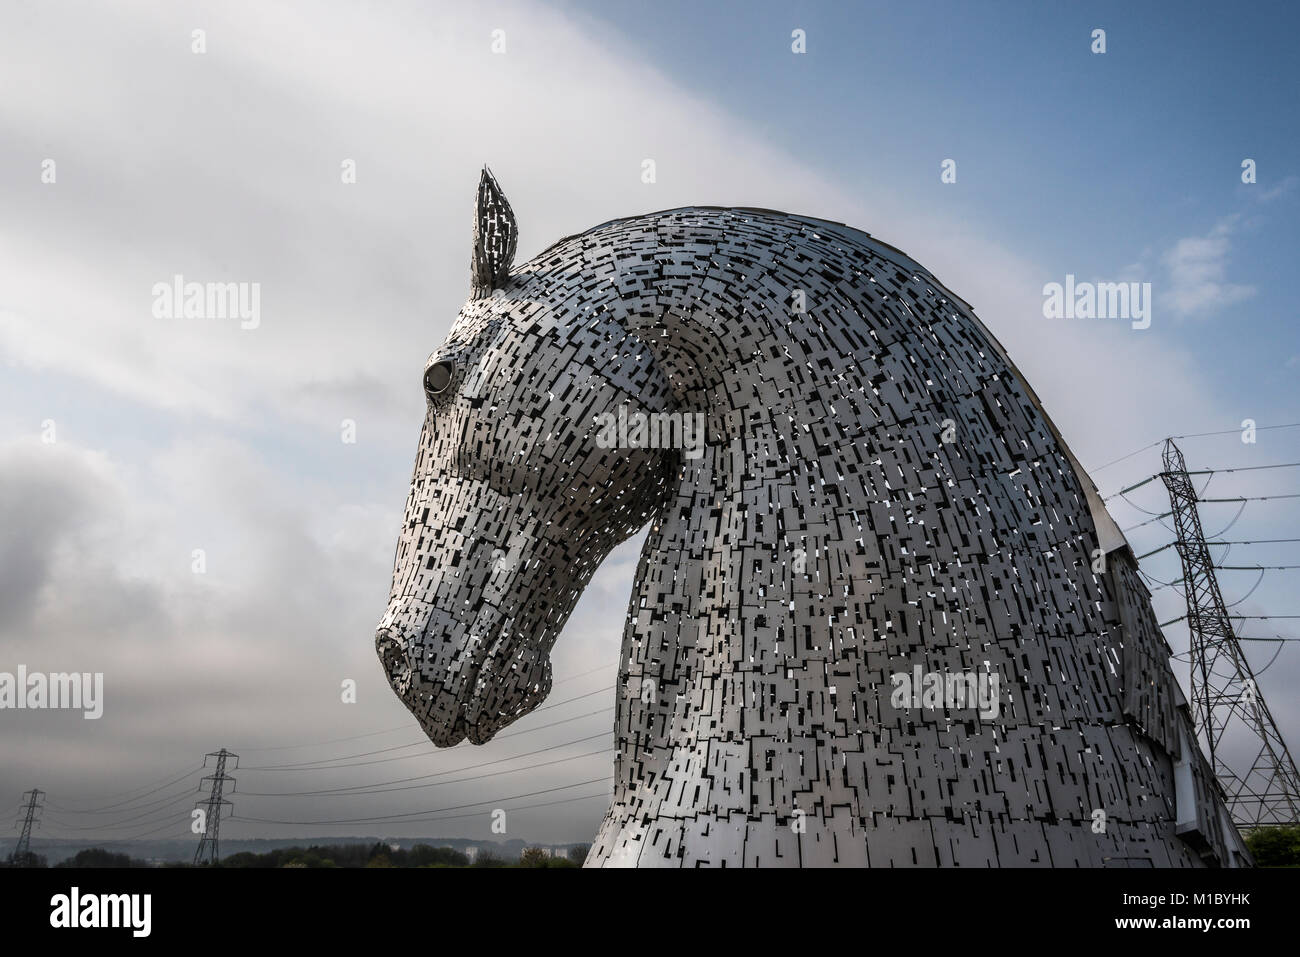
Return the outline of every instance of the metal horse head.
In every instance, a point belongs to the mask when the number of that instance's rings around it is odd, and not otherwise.
[[[557,243],[516,269],[516,222],[494,179],[485,170],[477,195],[471,297],[423,372],[428,405],[377,649],[393,687],[436,745],[484,741],[543,701],[551,686],[549,651],[592,574],[613,547],[650,522],[624,626],[613,798],[587,863],[655,865],[1091,865],[1136,860],[1170,867],[1242,856],[1183,709],[1159,629],[1127,544],[1026,382],[970,308],[902,252],[842,224],[766,210],[690,207],[612,221]]]
[[[377,632],[376,647],[394,688],[435,744],[449,747],[464,738],[479,744],[540,703],[551,689],[550,648],[596,568],[612,548],[646,523],[667,485],[663,451],[600,447],[600,415],[619,407],[659,411],[667,403],[668,385],[647,351],[609,316],[583,315],[580,326],[554,309],[551,297],[539,293],[545,281],[528,273],[509,275],[518,233],[513,214],[490,172],[485,169],[479,186],[472,261],[472,292],[446,340],[427,360],[423,382],[428,404],[394,570],[389,606]]]

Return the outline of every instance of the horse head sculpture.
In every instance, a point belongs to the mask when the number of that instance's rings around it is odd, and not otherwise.
[[[759,209],[682,208],[613,221],[561,240],[516,269],[516,220],[495,179],[484,169],[475,218],[471,297],[424,369],[425,417],[377,650],[392,686],[436,746],[484,742],[540,704],[551,688],[550,650],[593,572],[616,545],[649,524],[625,624],[618,695],[614,796],[587,863],[655,865],[1226,864],[1245,858],[1197,745],[1132,553],[1031,389],[970,308],[903,253],[843,224]]]
[[[429,405],[397,552],[390,605],[377,633],[377,649],[392,684],[434,743],[445,748],[466,738],[479,745],[544,699],[550,688],[549,650],[587,583],[610,549],[646,524],[668,485],[661,451],[599,448],[595,415],[620,405],[658,409],[667,403],[668,385],[649,353],[607,316],[585,316],[580,330],[550,300],[542,273],[509,275],[516,230],[509,206],[486,169],[480,187],[472,268],[473,292],[447,339],[429,358],[423,378]]]

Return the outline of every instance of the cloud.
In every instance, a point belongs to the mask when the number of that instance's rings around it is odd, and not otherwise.
[[[201,4],[197,9],[143,6],[111,11],[50,5],[0,39],[4,75],[41,75],[44,81],[0,102],[0,171],[7,193],[0,258],[10,266],[0,330],[0,357],[30,368],[65,372],[132,400],[172,412],[243,425],[273,415],[302,423],[392,421],[396,409],[418,409],[420,364],[442,337],[467,293],[470,223],[478,166],[490,161],[510,196],[529,198],[521,213],[521,259],[559,237],[632,210],[689,204],[706,191],[716,203],[769,201],[813,212],[830,190],[804,166],[756,142],[734,119],[690,97],[656,70],[595,42],[564,17],[527,7],[439,12],[412,3],[393,10],[346,5]],[[221,320],[156,319],[151,313],[151,288],[179,274],[192,281],[260,283],[262,324],[252,331]],[[208,54],[188,52],[194,22],[206,24]],[[660,182],[642,184],[639,164],[653,152]],[[490,53],[491,29],[506,29],[508,54]],[[40,161],[57,160],[57,183],[39,182]],[[342,183],[343,160],[357,161],[357,183]]]
[[[1162,263],[1167,271],[1167,283],[1164,289],[1164,300],[1177,315],[1184,317],[1201,316],[1251,298],[1257,290],[1249,285],[1230,283],[1225,280],[1231,237],[1239,224],[1240,214],[1232,214],[1222,219],[1204,236],[1179,239],[1162,257]]]
[[[118,498],[121,491],[105,474],[105,464],[101,456],[31,440],[0,446],[0,528],[5,532],[0,537],[0,632],[29,627],[43,599],[48,597],[48,587],[53,568],[71,561],[86,549],[85,522],[90,511]]]
[[[1257,187],[1253,192],[1254,199],[1261,203],[1270,203],[1280,198],[1291,194],[1300,182],[1300,177],[1293,175],[1288,175],[1278,182],[1275,186],[1268,188]]]

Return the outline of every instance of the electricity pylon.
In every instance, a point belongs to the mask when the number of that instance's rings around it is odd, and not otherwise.
[[[40,797],[44,792],[38,789],[33,789],[22,796],[27,805],[23,808],[23,818],[17,844],[10,857],[10,862],[15,866],[26,866],[29,861],[31,832],[36,821],[36,814],[40,809]]]
[[[1241,828],[1300,823],[1300,782],[1294,762],[1278,730],[1236,636],[1220,590],[1196,506],[1197,495],[1181,452],[1170,438],[1164,446],[1162,478],[1169,494],[1182,567],[1191,644],[1191,703],[1196,731],[1205,741],[1214,771],[1224,791],[1233,820]],[[1247,767],[1242,757],[1254,751],[1254,757]],[[1224,746],[1227,733],[1232,732],[1231,748]]]
[[[208,758],[216,758],[215,773],[201,778],[200,787],[207,781],[212,781],[210,795],[207,800],[198,802],[199,806],[206,807],[204,822],[204,833],[194,857],[194,865],[198,866],[203,860],[206,852],[208,864],[216,864],[219,858],[219,827],[222,808],[233,805],[223,797],[224,786],[228,781],[233,787],[235,779],[226,773],[226,763],[228,758],[233,758],[237,767],[238,756],[223,748],[205,756],[204,766],[206,767]]]

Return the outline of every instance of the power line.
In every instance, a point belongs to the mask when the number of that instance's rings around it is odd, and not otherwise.
[[[551,801],[520,805],[504,809],[512,811],[576,803],[597,798],[609,800],[609,789],[596,793]],[[420,820],[431,822],[460,819],[479,816],[482,811],[459,814],[425,818]],[[282,823],[278,822],[246,818],[238,816],[233,816],[228,820],[249,821],[256,821],[260,823]],[[506,798],[496,802],[480,802],[484,804],[495,803],[504,803],[512,798]]]
[[[200,767],[194,769],[183,775],[157,787],[116,803],[92,809],[81,809],[61,806],[50,801],[51,808],[72,813],[101,813],[110,812],[116,809],[133,810],[129,808],[122,808],[122,805],[128,804],[141,798],[147,797],[196,774],[204,768]]]
[[[89,838],[85,839],[63,835],[48,835],[48,837],[61,840],[74,841],[81,843],[92,843],[96,846],[101,846],[131,843],[150,836],[169,827],[174,828],[179,823],[175,818],[164,821],[161,825],[150,825],[150,829],[130,836],[108,840],[101,840]],[[187,823],[185,829],[181,834],[174,836],[178,838],[186,838],[189,834]],[[184,820],[188,822],[188,815]]]
[[[1140,569],[1139,572],[1146,580],[1155,582],[1162,587],[1171,587],[1183,581],[1181,577],[1168,582],[1166,582]]]
[[[603,731],[596,734],[507,757],[499,758],[464,767],[390,781],[293,792],[240,792],[243,797],[264,796],[350,796],[355,794],[374,793],[411,789],[407,787],[388,787],[388,785],[405,785],[413,781],[421,781],[516,760],[609,736],[610,731]],[[545,765],[538,764],[499,773],[507,773]],[[594,753],[604,753],[613,749],[607,748]],[[458,781],[438,782],[438,784],[454,783]],[[421,787],[432,785],[417,785]]]
[[[1213,535],[1208,538],[1216,539],[1223,534],[1230,530],[1237,522],[1243,514],[1248,503],[1242,502],[1235,516],[1225,526]],[[1226,551],[1223,557],[1226,557]]]
[[[1289,543],[1300,542],[1300,538],[1285,538],[1281,539],[1267,539],[1247,540],[1225,541],[1208,541],[1207,545],[1227,545],[1250,544],[1277,543]]]
[[[111,814],[126,813],[137,810],[141,810],[161,803],[168,798],[165,797],[154,801],[132,807],[124,807],[120,805],[112,805],[97,809],[78,809],[62,806],[51,801],[47,803],[52,809],[62,812],[74,814]],[[198,767],[182,778],[178,778],[161,787],[140,796],[145,797],[168,786],[173,785],[191,777],[203,769]],[[138,800],[133,797],[130,801]],[[130,802],[120,802],[125,804]]]
[[[596,750],[543,762],[538,762],[518,768],[506,769],[445,781],[438,781],[415,785],[354,791],[346,794],[326,794],[321,796],[342,797],[377,794],[464,783],[565,763],[589,757],[612,753],[614,748],[610,746]]]
[[[609,776],[509,796],[445,807],[430,811],[406,812],[402,814],[377,817],[314,821],[287,821],[248,817],[232,814],[226,816],[226,821],[235,821],[283,825],[313,825],[355,823],[374,823],[402,818],[410,818],[400,823],[416,823],[477,816],[482,812],[454,815],[448,815],[443,812],[487,805],[496,805],[521,798],[557,792],[596,783],[609,784]],[[508,810],[518,810],[567,804],[598,798],[608,799],[609,793],[607,787],[600,792],[561,799],[556,801],[538,802],[513,807]],[[133,842],[175,825],[175,820],[168,820],[159,825],[153,825],[150,830],[123,838],[106,841],[95,841],[95,845],[109,845]],[[175,837],[184,839],[188,834],[188,829]],[[57,835],[50,835],[58,839],[75,840]],[[415,815],[442,815],[421,817]],[[579,755],[574,757],[583,757],[591,755]]]
[[[1185,473],[1190,476],[1195,475],[1206,475],[1225,474],[1248,471],[1296,467],[1300,466],[1299,462],[1252,466],[1245,466],[1217,469],[1192,470]],[[1156,473],[1138,482],[1103,498],[1104,502],[1132,491],[1142,487],[1158,478],[1162,478],[1163,473]],[[1133,503],[1128,503],[1136,508],[1141,508]]]
[[[429,754],[409,755],[379,759],[372,761],[362,761],[339,764],[325,764],[324,761],[341,761],[354,757],[363,757],[383,753],[387,750],[399,750],[409,746],[401,746],[401,748],[387,749],[299,764],[262,766],[247,766],[241,769],[245,771],[311,771],[370,765],[427,756]],[[613,710],[613,705],[594,711],[529,728],[523,729],[497,736],[494,740],[498,741],[520,736]],[[613,685],[557,704],[565,704],[584,698],[614,690]],[[443,754],[455,749],[447,749],[438,753]],[[427,740],[423,740],[414,744],[427,744]]]
[[[1165,545],[1145,553],[1136,557],[1138,561],[1164,551],[1175,546],[1176,543],[1172,542]]]
[[[1244,504],[1253,501],[1267,501],[1277,499],[1283,499],[1300,498],[1300,492],[1287,494],[1266,496],[1247,496],[1197,499],[1198,502],[1211,503],[1223,503],[1240,502]],[[1173,511],[1166,511],[1146,521],[1121,530],[1125,533],[1143,527],[1161,519],[1172,515]],[[1231,527],[1231,522],[1228,527],[1222,530],[1219,534]]]
[[[1243,604],[1254,593],[1263,582],[1266,574],[1264,570],[1260,570],[1257,580],[1243,596],[1225,607],[1230,608]],[[1217,571],[1219,566],[1215,566]]]
[[[1300,619],[1300,615],[1230,615],[1226,617],[1236,620],[1291,620]],[[1160,628],[1182,621],[1188,617],[1187,614],[1160,624]]]
[[[538,802],[505,809],[511,811],[576,803],[585,800],[589,800],[597,798],[608,800],[610,796],[608,788],[597,793],[545,802]],[[482,811],[458,814],[427,818],[428,821],[435,822],[481,816]]]
[[[1247,593],[1239,599],[1227,606],[1230,608],[1240,604],[1249,598],[1263,580],[1264,574],[1267,570],[1289,570],[1300,569],[1300,565],[1266,566],[1236,566],[1214,565],[1215,570],[1229,570],[1260,571],[1260,577]],[[1139,573],[1149,581],[1155,581],[1159,587],[1152,589],[1153,592],[1169,587],[1174,587],[1185,580],[1181,577],[1167,583],[1147,573],[1138,568]]]
[[[1142,452],[1160,445],[1166,439],[1160,439],[1094,469],[1088,471],[1092,473],[1103,470],[1128,459]],[[1170,439],[1178,439],[1195,438],[1231,434],[1241,434],[1241,428],[1208,432],[1169,436]],[[1300,422],[1270,426],[1259,426],[1255,427],[1255,432],[1277,429],[1300,427]]]
[[[138,821],[142,818],[151,817],[162,808],[169,807],[183,801],[188,801],[195,792],[191,789],[181,794],[173,796],[166,802],[143,813],[114,822],[103,822],[87,825],[74,825],[54,819],[60,826],[72,830],[115,830],[125,826],[132,826],[130,822]]]
[[[1158,520],[1172,515],[1172,512],[1166,512],[1153,518],[1141,523],[1122,529],[1123,534],[1129,532],[1153,523]]]
[[[1131,500],[1122,492],[1116,494],[1118,494],[1128,505],[1133,508],[1148,515],[1156,515],[1156,513],[1145,508],[1135,503]]]
[[[181,794],[165,795],[159,799],[141,804],[135,803],[192,777],[204,769],[200,767],[192,769],[184,775],[166,780],[157,786],[140,792],[115,803],[93,808],[80,808],[58,805],[51,802],[51,808],[73,814],[112,814],[125,813],[129,816],[113,821],[87,825],[76,825],[60,820],[50,819],[61,828],[78,831],[104,831],[119,830],[125,827],[138,827],[141,820],[148,818],[190,796],[193,792],[188,790]],[[604,731],[598,734],[578,739],[548,748],[537,749],[509,757],[466,767],[450,769],[434,774],[334,789],[320,789],[320,794],[335,791],[364,794],[368,788],[375,788],[374,793],[382,793],[386,790],[405,790],[386,786],[473,769],[520,758],[604,736],[610,732]],[[401,760],[422,755],[411,755],[374,761],[365,761],[346,764],[324,764],[326,762],[389,752],[400,748],[385,749],[304,763],[315,767],[283,765],[277,766],[247,767],[243,770],[327,770],[334,767],[350,767],[381,763],[393,760]],[[502,740],[555,727],[593,716],[614,711],[613,705],[529,728],[521,729],[497,736],[496,740]],[[580,695],[548,704],[535,710],[533,714],[614,690],[617,686],[611,685]],[[618,664],[612,663],[571,676],[571,680],[601,671]],[[372,732],[338,740],[353,740],[388,732]],[[248,796],[277,796],[270,792],[239,792]],[[283,750],[293,747],[305,747],[309,745],[294,745],[260,750]],[[123,794],[135,792],[138,788],[116,793]],[[287,794],[318,792],[283,792]],[[225,780],[233,782],[233,778],[227,775]],[[423,744],[428,742],[423,739],[415,744]],[[596,753],[605,753],[611,749],[606,749]],[[120,840],[127,841],[135,838],[129,837]],[[584,754],[574,758],[589,756]],[[438,783],[458,783],[451,781]]]
[[[1247,496],[1216,498],[1208,498],[1198,499],[1199,502],[1214,503],[1261,501],[1267,501],[1275,499],[1281,499],[1300,498],[1300,493],[1292,493],[1288,494],[1263,496]]]
[[[1191,470],[1185,474],[1190,475],[1200,475],[1225,474],[1245,471],[1264,470],[1296,467],[1300,466],[1300,462],[1291,462],[1252,466],[1243,466],[1215,469]]]
[[[1291,493],[1289,494],[1262,496],[1247,496],[1197,499],[1198,502],[1213,503],[1225,503],[1240,502],[1244,511],[1245,504],[1254,501],[1266,501],[1282,499],[1300,498],[1300,493]],[[1153,523],[1174,514],[1171,510],[1157,515],[1151,519],[1123,529],[1122,532],[1126,533]],[[1232,527],[1241,513],[1240,509],[1238,515],[1224,528],[1218,534],[1222,534]]]
[[[268,824],[310,826],[319,825],[377,823],[405,818],[411,819],[400,823],[416,823],[424,818],[417,816],[432,814],[450,810],[460,810],[464,808],[495,804],[515,799],[560,791],[591,784],[608,782],[609,777],[605,776],[586,781],[528,792],[508,797],[474,802],[426,811],[417,811],[365,818],[333,819],[310,821],[276,820],[231,815],[230,820]]]
[[[242,752],[254,752],[275,751],[306,748],[346,742],[410,729],[409,722],[401,726],[344,737],[309,743],[256,748],[246,747],[237,749]],[[565,683],[617,666],[619,662],[613,661],[589,670],[569,676],[553,683],[553,688]],[[566,703],[566,701],[546,705],[541,708],[535,709],[534,713]],[[244,770],[254,769],[246,766]]]

